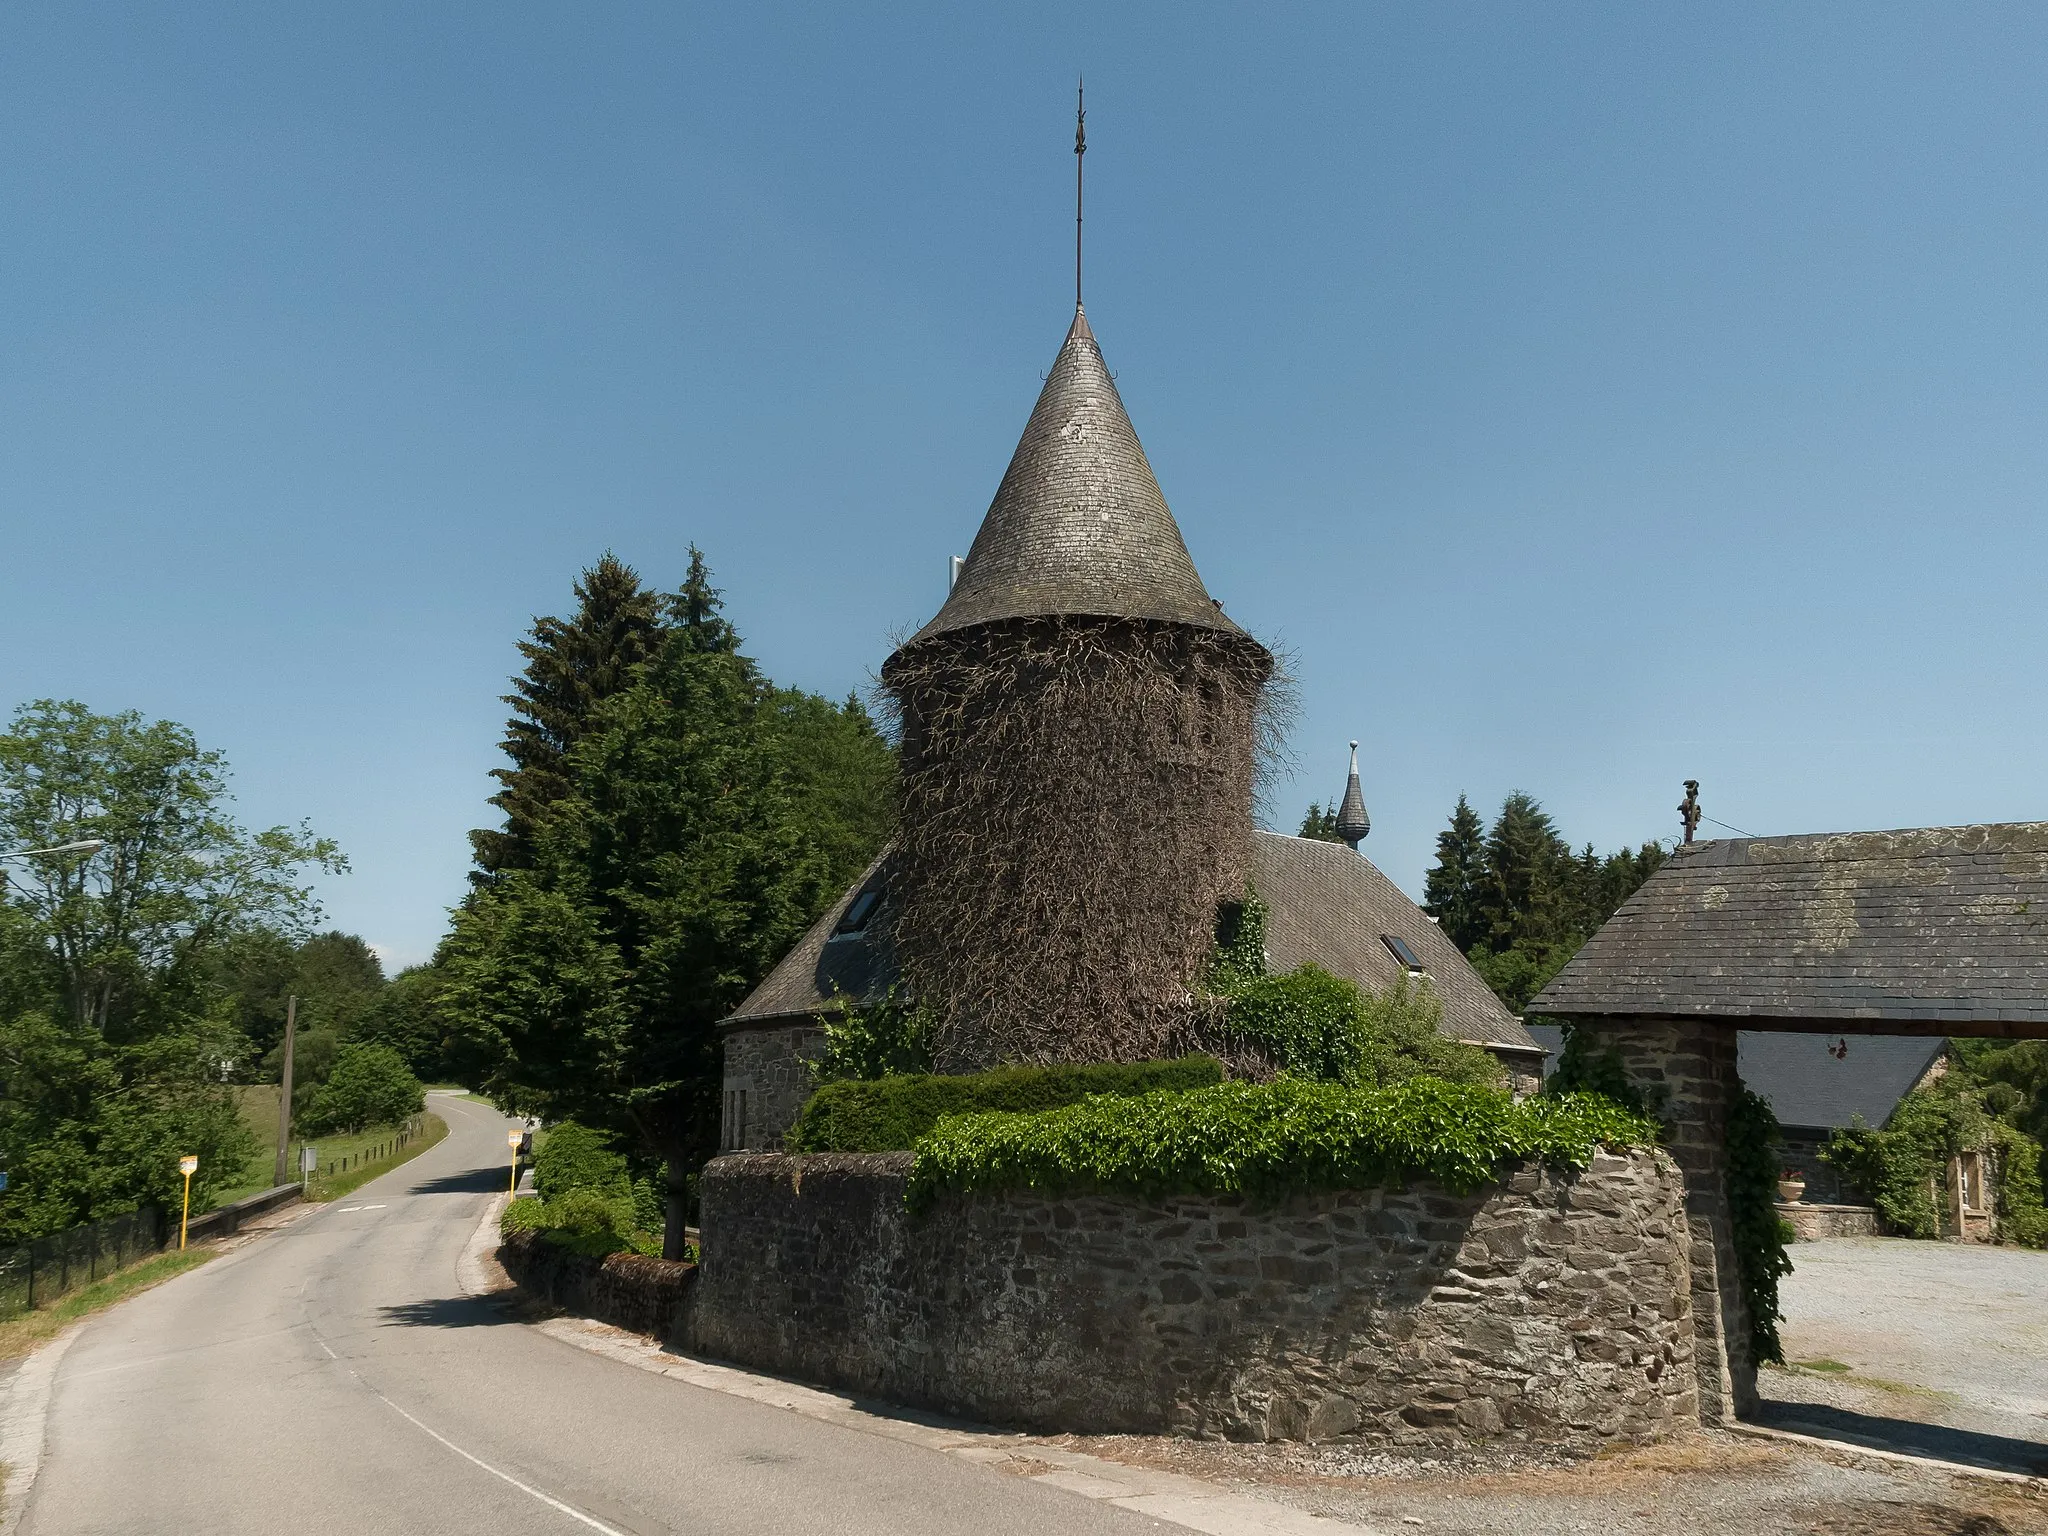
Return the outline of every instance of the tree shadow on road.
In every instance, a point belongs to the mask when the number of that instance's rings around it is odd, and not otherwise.
[[[496,1193],[504,1191],[508,1185],[506,1169],[477,1168],[423,1178],[408,1188],[410,1194],[433,1194]]]
[[[1766,1426],[1873,1449],[1938,1459],[1965,1465],[2032,1476],[2048,1476],[2048,1444],[1999,1435],[1864,1413],[1828,1405],[1765,1401],[1756,1419]]]
[[[456,1328],[512,1324],[520,1320],[487,1298],[463,1296],[430,1299],[387,1305],[379,1309],[385,1325],[420,1327]]]

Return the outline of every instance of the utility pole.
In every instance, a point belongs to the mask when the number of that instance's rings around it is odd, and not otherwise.
[[[282,1185],[287,1179],[294,1069],[296,994],[288,996],[287,1020],[283,1044],[281,1080],[281,1094],[278,1139],[275,1164],[274,1185]]]

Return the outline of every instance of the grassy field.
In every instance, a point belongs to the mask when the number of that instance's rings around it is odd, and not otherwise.
[[[0,1325],[0,1361],[25,1355],[81,1317],[98,1311],[207,1261],[216,1251],[207,1245],[158,1253],[73,1292],[46,1307],[42,1307]]]
[[[339,1135],[317,1139],[314,1144],[319,1166],[309,1182],[308,1196],[315,1201],[339,1198],[367,1180],[398,1166],[434,1144],[446,1134],[446,1123],[430,1113],[422,1117],[420,1130],[402,1147],[395,1145],[401,1131],[396,1127],[374,1127],[352,1136]],[[234,1184],[216,1195],[215,1206],[272,1188],[280,1091],[276,1084],[247,1086],[238,1090],[243,1118],[258,1135],[262,1149],[249,1161]],[[287,1162],[288,1177],[297,1177],[302,1140],[292,1141]]]

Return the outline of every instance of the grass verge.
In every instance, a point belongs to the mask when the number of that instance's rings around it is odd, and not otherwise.
[[[398,1132],[392,1128],[371,1129],[350,1137],[334,1137],[315,1143],[320,1166],[308,1182],[308,1198],[316,1203],[344,1197],[364,1183],[394,1169],[445,1138],[448,1127],[442,1118],[428,1111],[422,1118],[421,1131],[402,1147],[395,1145]]]
[[[51,1304],[0,1324],[0,1359],[12,1359],[28,1353],[78,1319],[101,1310],[208,1261],[216,1250],[203,1246],[159,1253],[92,1283]]]

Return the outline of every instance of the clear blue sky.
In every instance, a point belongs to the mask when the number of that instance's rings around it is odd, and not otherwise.
[[[701,544],[751,648],[778,680],[843,695],[942,599],[946,556],[966,549],[1069,319],[1073,76],[1090,82],[1089,313],[1199,567],[1239,621],[1298,649],[1306,704],[1283,819],[1340,789],[1346,739],[1360,737],[1374,859],[1415,893],[1453,799],[1535,792],[1574,840],[1609,846],[1673,833],[1682,777],[1700,777],[1708,813],[1756,834],[2044,817],[2048,420],[2048,13],[2037,7],[935,5],[928,7],[352,5],[6,6],[0,36],[0,706],[47,695],[178,719],[230,756],[246,821],[313,820],[355,863],[322,889],[332,918],[403,963],[431,950],[482,821],[516,639],[607,546],[667,586]]]

